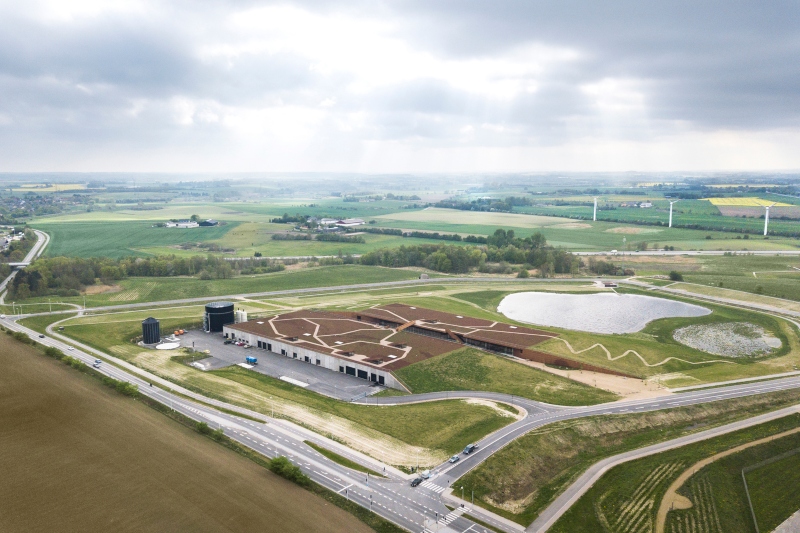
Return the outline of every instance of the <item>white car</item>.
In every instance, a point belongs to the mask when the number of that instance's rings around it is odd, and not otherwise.
[[[74,348],[72,346],[68,346],[67,350],[72,351]]]
[[[0,314],[0,319],[6,319],[6,315],[4,314]]]

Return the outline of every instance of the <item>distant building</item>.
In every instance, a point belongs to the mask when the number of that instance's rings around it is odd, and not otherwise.
[[[327,226],[336,224],[339,220],[340,219],[325,218],[321,218],[323,219],[319,219],[319,224],[323,226]]]
[[[653,206],[654,205],[650,202],[643,202],[638,206],[641,208],[652,208]]]
[[[359,218],[350,218],[348,219],[343,219],[336,221],[335,225],[339,227],[354,227],[366,224],[364,220]]]
[[[181,221],[174,222],[170,221],[165,224],[165,227],[184,228],[195,228],[201,225],[196,222],[188,220],[179,220]]]
[[[215,220],[211,219],[206,219],[208,220],[201,221],[198,226],[205,227],[215,226],[219,225],[219,222]]]

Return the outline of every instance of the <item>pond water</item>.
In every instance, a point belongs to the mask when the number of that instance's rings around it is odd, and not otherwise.
[[[662,298],[648,296],[612,293],[568,294],[537,292],[522,292],[508,295],[499,304],[498,311],[509,318],[520,322],[597,333],[630,333],[640,331],[652,320],[671,317],[693,317],[706,315],[712,313],[709,309],[699,306]]]

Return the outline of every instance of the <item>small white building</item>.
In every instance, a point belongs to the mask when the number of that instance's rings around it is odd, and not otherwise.
[[[641,208],[652,208],[653,206],[654,205],[650,202],[643,202],[638,206]]]
[[[164,227],[172,228],[170,227],[179,228],[194,228],[199,227],[199,223],[194,221],[186,220],[182,220],[175,222],[167,222]]]

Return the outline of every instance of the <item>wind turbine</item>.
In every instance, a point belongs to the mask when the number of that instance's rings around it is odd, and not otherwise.
[[[598,197],[594,197],[594,204],[593,217],[593,221],[596,221],[597,205],[597,203]]]
[[[765,219],[764,232],[764,236],[767,236],[768,232],[769,212],[770,208],[776,204],[774,203],[768,206],[765,206]]]
[[[669,203],[670,207],[669,216],[669,222],[668,227],[670,228],[672,227],[673,211],[673,204],[681,200],[679,199],[680,200],[670,201]]]

